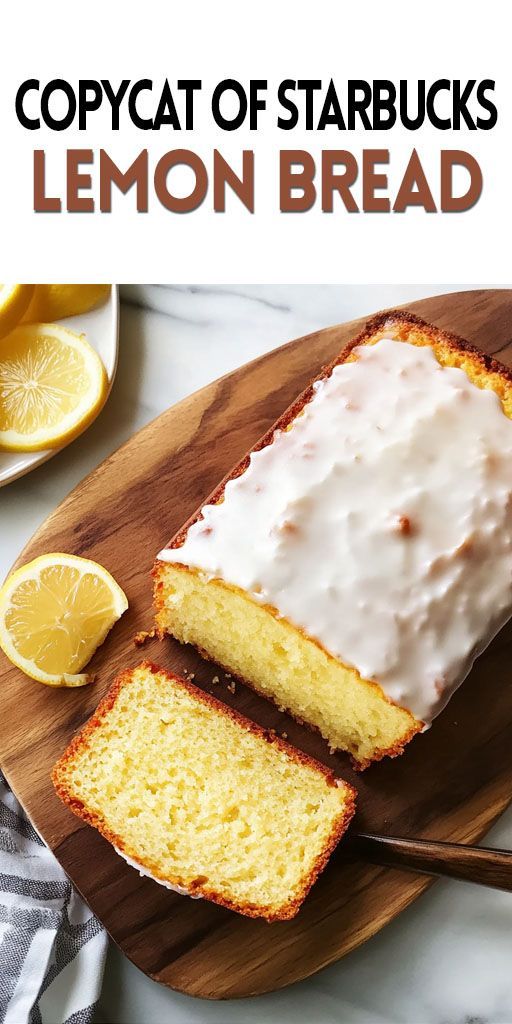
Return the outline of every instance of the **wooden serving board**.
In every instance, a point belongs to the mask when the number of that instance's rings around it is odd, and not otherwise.
[[[127,593],[131,607],[91,662],[99,677],[93,686],[78,690],[53,690],[29,681],[1,657],[0,682],[2,697],[1,766],[23,805],[73,881],[125,954],[143,971],[180,991],[207,998],[241,997],[276,989],[314,973],[364,942],[417,897],[431,882],[425,877],[348,861],[341,845],[295,920],[268,925],[208,904],[175,895],[128,868],[99,834],[76,819],[56,798],[49,779],[51,767],[120,670],[148,657],[176,671],[195,671],[197,684],[211,689],[215,669],[172,640],[149,642],[142,653],[134,647],[133,636],[152,624],[150,572],[154,556],[226,472],[267,429],[315,373],[361,328],[362,320],[313,333],[252,362],[171,408],[129,441],[82,482],[43,525],[20,556],[19,564],[47,551],[65,551],[94,558],[110,569]],[[504,628],[429,732],[415,739],[402,757],[378,764],[356,777],[344,755],[330,756],[325,743],[240,685],[231,695],[223,675],[215,693],[261,723],[287,733],[290,740],[345,775],[359,790],[357,825],[365,831],[459,841],[477,841],[512,798],[512,693],[510,678],[512,628]],[[441,327],[453,330],[512,365],[512,291],[471,291],[419,301],[407,307]]]

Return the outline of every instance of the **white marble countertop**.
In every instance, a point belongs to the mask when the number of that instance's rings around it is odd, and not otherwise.
[[[512,1024],[512,896],[460,883],[440,882],[361,949],[309,980],[275,994],[248,1000],[213,1003],[179,995],[149,980],[112,947],[107,964],[102,999],[102,1020],[112,1024],[263,1024],[267,1022],[329,1024]],[[0,490],[0,574],[2,578],[33,531],[80,479],[132,434],[169,405],[231,369],[284,342],[312,330],[441,291],[457,290],[458,285],[378,286],[318,286],[262,285],[258,286],[124,287],[122,298],[119,370],[109,402],[97,421],[84,436],[32,474]],[[512,808],[491,832],[488,844],[512,848]]]

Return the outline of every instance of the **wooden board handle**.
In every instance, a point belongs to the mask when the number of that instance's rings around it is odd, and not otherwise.
[[[406,839],[365,834],[357,834],[349,839],[350,853],[361,859],[376,864],[430,874],[449,877],[512,892],[512,852],[445,842],[424,840]]]

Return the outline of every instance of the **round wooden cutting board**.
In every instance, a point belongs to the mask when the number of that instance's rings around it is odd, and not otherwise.
[[[178,672],[194,671],[197,684],[210,689],[216,669],[173,641],[150,641],[141,653],[133,644],[134,633],[152,626],[150,569],[155,555],[230,468],[271,425],[309,380],[362,327],[362,320],[313,333],[252,362],[171,408],[129,441],[82,482],[43,525],[20,556],[20,563],[46,551],[65,551],[90,557],[106,565],[126,591],[131,607],[91,662],[98,682],[80,690],[53,690],[29,681],[1,656],[0,668],[2,700],[1,765],[11,785],[39,830],[73,881],[125,954],[152,977],[186,993],[209,998],[241,997],[272,990],[308,976],[358,946],[398,914],[430,884],[426,877],[348,861],[341,845],[295,920],[267,925],[209,904],[175,895],[131,870],[95,831],[81,823],[58,801],[50,782],[50,769],[76,730],[86,720],[119,671],[147,657]],[[215,694],[264,725],[286,731],[290,740],[342,773],[359,791],[357,825],[365,831],[459,841],[477,841],[512,798],[512,689],[510,683],[512,629],[507,627],[495,640],[430,731],[415,739],[402,757],[382,762],[356,778],[344,755],[330,756],[325,743],[240,685],[232,695],[221,672]],[[512,291],[467,291],[421,301],[407,307],[440,327],[451,329],[512,366]]]

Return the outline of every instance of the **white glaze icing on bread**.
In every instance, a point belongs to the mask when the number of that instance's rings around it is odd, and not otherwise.
[[[284,418],[268,442],[251,454],[242,472],[234,474],[190,526],[159,554],[159,561],[194,571],[206,585],[220,581],[285,620],[363,680],[377,684],[386,699],[409,712],[416,723],[430,723],[462,681],[476,657],[510,616],[512,605],[512,423],[507,415],[512,401],[508,371],[456,340],[412,319],[391,316],[377,324],[312,386],[305,402],[291,419]],[[209,645],[191,638],[210,655]]]

